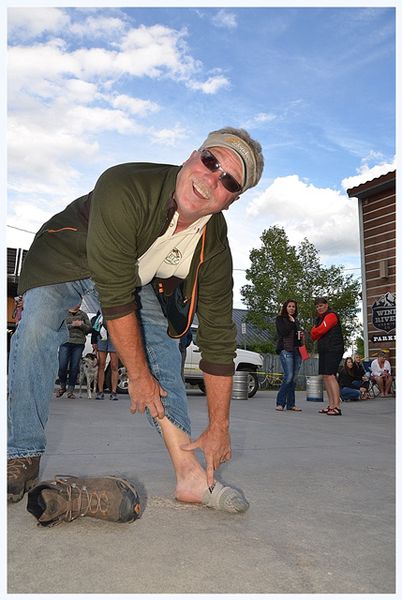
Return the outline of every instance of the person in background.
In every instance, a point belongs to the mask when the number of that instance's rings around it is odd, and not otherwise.
[[[67,390],[67,397],[71,399],[75,399],[74,390],[79,372],[80,365],[80,361],[85,344],[86,335],[91,331],[91,326],[88,315],[84,311],[80,310],[81,303],[67,310],[65,321],[69,334],[69,338],[68,342],[61,344],[59,348],[59,368],[58,375],[60,387],[56,393],[56,397],[61,397]],[[67,373],[68,375],[68,388],[66,391],[67,381]]]
[[[354,381],[359,384],[359,389],[363,388],[365,390],[365,394],[363,394],[367,397],[362,399],[368,399],[369,379],[369,374],[366,370],[359,354],[355,353],[353,357],[353,361]]]
[[[13,298],[15,303],[14,308],[12,315],[15,320],[16,325],[19,325],[18,324],[21,319],[23,308],[23,297],[20,295]]]
[[[391,392],[392,381],[391,368],[390,362],[386,358],[385,352],[380,351],[376,359],[372,361],[370,369],[371,369],[371,373],[375,380],[380,390],[380,394],[383,396],[388,396]]]
[[[310,334],[313,341],[317,341],[319,357],[319,374],[323,375],[323,381],[328,397],[328,406],[318,412],[332,416],[338,416],[342,415],[340,404],[341,400],[340,395],[340,390],[337,378],[338,369],[344,352],[344,345],[341,325],[338,315],[329,307],[327,298],[318,296],[315,300],[315,306],[317,313],[317,317]]]
[[[340,367],[338,378],[342,400],[366,400],[368,399],[366,387],[362,386],[360,380],[357,380],[352,357],[346,357],[341,368]]]
[[[100,311],[91,319],[92,331],[91,341],[94,352],[97,354],[98,362],[97,393],[96,400],[104,400],[104,389],[105,371],[107,355],[109,352],[110,358],[111,380],[111,389],[110,400],[115,401],[119,400],[117,394],[119,358],[115,348],[108,334],[107,328]]]
[[[297,301],[289,299],[284,302],[280,313],[276,318],[276,328],[278,337],[277,350],[284,373],[283,380],[278,392],[276,400],[276,410],[281,411],[285,410],[296,412],[303,410],[295,405],[295,389],[297,377],[301,364],[301,357],[298,349],[304,336],[303,332],[297,319]]]

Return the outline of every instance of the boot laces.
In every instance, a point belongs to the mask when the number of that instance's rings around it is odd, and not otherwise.
[[[89,491],[85,485],[79,486],[74,482],[70,483],[60,478],[56,478],[54,483],[61,485],[65,490],[68,502],[68,509],[66,513],[66,520],[71,521],[79,517],[83,517],[88,514],[95,514],[97,513],[106,514],[109,508],[109,499],[107,493],[104,491],[99,491],[95,490]]]
[[[7,477],[11,479],[18,479],[21,475],[23,470],[27,470],[27,463],[31,466],[33,462],[31,457],[24,457],[26,458],[18,457],[20,458],[9,459],[7,466]]]

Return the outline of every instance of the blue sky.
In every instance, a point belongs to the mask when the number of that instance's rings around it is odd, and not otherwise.
[[[211,130],[226,125],[246,128],[263,146],[266,166],[260,185],[246,193],[225,215],[228,222],[235,267],[235,306],[241,307],[240,286],[245,283],[244,270],[249,265],[248,256],[264,229],[276,224],[284,227],[293,244],[306,237],[317,246],[324,264],[342,264],[358,276],[360,266],[357,209],[357,201],[348,198],[345,189],[395,168],[395,10],[391,7],[365,8],[244,8],[235,6],[223,8],[17,8],[8,8],[8,192],[7,245],[29,247],[33,236],[13,228],[36,231],[42,222],[77,197],[91,190],[102,170],[120,162],[145,161],[181,164]]]

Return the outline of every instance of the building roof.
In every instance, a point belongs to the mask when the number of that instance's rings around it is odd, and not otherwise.
[[[249,345],[253,343],[263,343],[272,341],[272,334],[266,329],[262,329],[246,321],[248,311],[244,309],[233,309],[233,319],[236,325],[237,331],[237,341],[238,345]],[[242,333],[242,324],[245,324],[246,333]]]
[[[360,184],[352,188],[347,189],[347,193],[349,197],[356,197],[360,199],[373,195],[375,193],[379,193],[395,186],[396,174],[396,170],[394,170],[375,178],[371,180]]]
[[[272,341],[272,335],[268,330],[260,328],[247,322],[246,321],[248,311],[244,309],[233,309],[233,320],[237,329],[237,345],[242,347],[256,343],[264,343]],[[194,316],[194,325],[198,326],[198,322],[197,315]],[[244,322],[246,329],[245,333],[242,332],[242,325]]]

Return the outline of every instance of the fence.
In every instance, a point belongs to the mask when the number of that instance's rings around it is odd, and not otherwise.
[[[302,362],[301,368],[297,380],[297,388],[302,390],[306,390],[306,376],[318,375],[318,358],[311,357],[307,360]],[[262,370],[266,372],[283,373],[283,371],[280,361],[279,355],[273,354],[263,354],[263,366]]]

